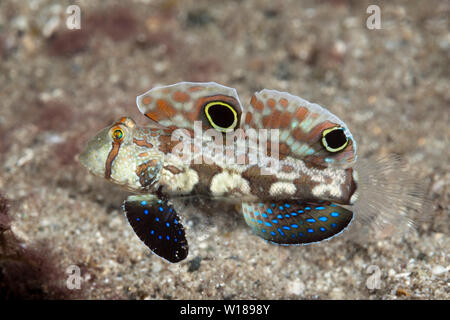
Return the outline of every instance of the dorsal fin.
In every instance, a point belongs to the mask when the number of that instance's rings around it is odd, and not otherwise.
[[[348,167],[356,161],[356,145],[350,132],[344,122],[329,111],[317,104],[311,103],[301,98],[288,93],[265,89],[256,93],[252,96],[250,105],[242,117],[242,128],[267,129],[280,129],[279,135],[280,143],[279,153],[326,167],[330,165]],[[326,140],[324,135],[335,129],[339,129],[340,136],[336,134],[336,140],[343,139],[346,144],[342,145],[342,149],[337,148],[333,149],[324,147]]]
[[[200,83],[190,82],[182,82],[172,85],[154,88],[137,97],[136,101],[140,112],[152,120],[164,126],[174,126],[184,128],[193,129],[194,125],[194,121],[202,121],[202,126],[205,130],[211,128],[211,119],[205,112],[205,108],[216,102],[223,105],[230,105],[235,112],[233,116],[237,120],[233,127],[238,127],[240,124],[242,109],[236,90],[213,82]]]

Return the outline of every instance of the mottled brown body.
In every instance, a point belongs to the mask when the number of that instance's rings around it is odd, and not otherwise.
[[[390,166],[358,167],[355,141],[345,123],[325,108],[288,93],[265,89],[254,93],[249,105],[242,107],[236,90],[213,82],[203,83],[182,82],[173,85],[154,88],[136,98],[139,110],[153,123],[151,127],[138,127],[132,119],[124,117],[98,133],[80,156],[81,163],[93,173],[138,194],[128,197],[123,206],[128,221],[139,238],[157,255],[171,262],[180,262],[188,256],[188,244],[180,216],[171,201],[177,197],[199,197],[239,204],[244,220],[256,235],[270,242],[285,245],[307,244],[328,240],[344,231],[353,220],[355,211],[369,221],[380,214],[384,220],[411,223],[407,218],[403,220],[394,213],[404,213],[405,203],[411,193],[395,192],[401,189]],[[386,213],[385,208],[393,208]],[[266,134],[270,130],[270,139]]]

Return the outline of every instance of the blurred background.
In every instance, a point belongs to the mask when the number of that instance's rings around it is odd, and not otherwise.
[[[126,299],[448,299],[449,241],[449,121],[450,107],[449,56],[450,44],[449,21],[450,5],[448,1],[260,0],[230,0],[53,1],[41,0],[19,1],[1,0],[0,8],[0,298],[51,299],[55,298]],[[192,209],[185,217],[190,245],[189,257],[181,264],[171,265],[152,255],[133,233],[120,209],[126,193],[87,172],[74,160],[86,141],[98,131],[123,115],[132,116],[141,126],[147,123],[135,105],[135,97],[155,86],[172,84],[181,81],[213,81],[236,88],[245,106],[252,93],[264,88],[286,91],[322,105],[345,121],[355,137],[360,157],[380,156],[393,153],[401,155],[426,192],[429,199],[417,228],[408,234],[366,234],[353,230],[325,243],[303,247],[281,247],[269,244],[253,235],[238,213],[213,210],[204,214]],[[380,7],[381,29],[368,29],[369,4]],[[80,7],[80,29],[70,30],[65,23],[74,16],[65,12],[71,4]]]

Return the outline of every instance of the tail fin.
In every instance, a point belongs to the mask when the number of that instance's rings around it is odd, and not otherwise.
[[[386,235],[389,231],[404,232],[408,232],[414,229],[418,223],[426,219],[426,212],[423,212],[424,206],[427,202],[424,184],[420,183],[414,179],[413,175],[407,168],[399,156],[393,155],[377,159],[359,159],[354,167],[358,175],[357,182],[358,186],[357,193],[357,199],[353,208],[356,218],[356,223],[360,222],[363,225],[374,227],[375,230],[381,231]]]

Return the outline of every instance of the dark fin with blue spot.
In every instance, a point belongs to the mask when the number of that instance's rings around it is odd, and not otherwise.
[[[250,226],[255,234],[271,242],[284,245],[297,245],[318,242],[329,239],[343,231],[351,222],[354,214],[350,211],[333,203],[324,201],[319,203],[303,202],[299,200],[290,200],[288,201],[268,202],[256,203],[242,203],[242,210],[246,223]]]
[[[175,210],[170,202],[153,197],[145,196],[131,196],[123,203],[123,209],[131,226],[139,238],[157,255],[173,263],[179,262],[186,258],[188,254],[188,243],[185,237],[184,228]]]

